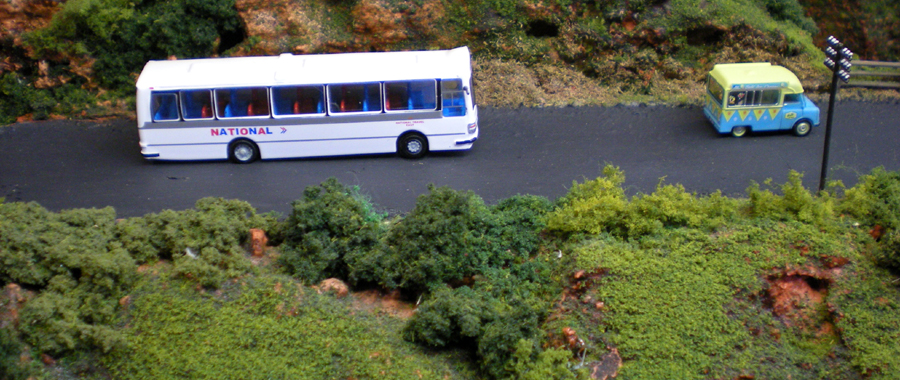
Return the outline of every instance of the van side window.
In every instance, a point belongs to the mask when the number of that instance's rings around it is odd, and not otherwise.
[[[411,81],[385,82],[385,108],[389,111],[414,110],[434,110],[437,108],[436,97],[436,80],[416,80]]]
[[[780,90],[776,89],[771,89],[767,90],[762,90],[761,93],[762,93],[759,101],[759,105],[765,106],[769,106],[778,104],[780,95]]]
[[[215,95],[217,110],[217,117],[222,118],[245,117],[265,117],[269,116],[269,109],[267,91],[263,86],[259,88],[247,88],[215,89]]]
[[[179,120],[177,96],[175,92],[161,93],[155,93],[157,92],[151,94],[151,113],[153,121],[175,121]]]
[[[213,119],[212,102],[212,95],[210,90],[205,89],[201,90],[189,90],[181,91],[180,94],[182,104],[182,113],[185,120],[209,119]]]
[[[799,103],[800,101],[800,94],[785,94],[784,98],[784,102],[785,104],[790,103]]]
[[[441,89],[443,116],[447,117],[458,116],[466,116],[466,111],[465,94],[462,88],[462,81],[459,79],[445,79],[441,81]]]
[[[324,86],[319,85],[317,86],[294,86],[272,87],[272,100],[274,108],[274,112],[276,116],[325,114]]]
[[[728,106],[770,106],[777,105],[780,97],[780,89],[768,89],[766,90],[733,91],[729,93],[728,100]]]
[[[335,113],[358,112],[381,112],[381,104],[382,106],[380,83],[366,83],[364,84],[341,84],[328,86],[329,103],[329,113]]]

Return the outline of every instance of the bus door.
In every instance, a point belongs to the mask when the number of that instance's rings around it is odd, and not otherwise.
[[[466,110],[465,91],[461,79],[441,79],[442,112],[444,117],[461,116],[466,116]]]
[[[803,114],[804,106],[803,108],[802,94],[785,94],[783,103],[784,105],[780,114],[781,115],[780,128],[787,130],[791,129],[798,120]]]

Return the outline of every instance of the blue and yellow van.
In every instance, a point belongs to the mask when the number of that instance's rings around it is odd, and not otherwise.
[[[768,63],[737,63],[735,64],[717,64],[707,76],[707,100],[703,112],[720,134],[729,133],[736,137],[740,137],[752,131],[766,131],[791,130],[796,136],[806,136],[813,126],[819,126],[819,108],[806,96],[797,76],[786,68]]]

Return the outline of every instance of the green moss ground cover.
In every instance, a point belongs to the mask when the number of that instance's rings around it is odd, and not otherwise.
[[[259,214],[245,202],[210,198],[199,201],[194,209],[116,220],[113,209],[50,212],[35,204],[0,203],[0,279],[4,287],[0,307],[0,379],[51,378],[481,378],[488,379],[585,378],[612,357],[619,379],[789,378],[794,379],[890,379],[900,371],[900,289],[898,285],[897,217],[900,206],[900,174],[877,169],[861,178],[857,187],[844,190],[838,184],[818,196],[803,188],[801,174],[791,173],[786,184],[750,184],[745,198],[690,194],[680,186],[661,183],[653,194],[624,195],[624,173],[609,165],[598,178],[573,184],[569,194],[554,202],[535,196],[517,196],[488,206],[474,193],[432,187],[406,216],[379,214],[358,189],[330,180],[307,189],[287,217]],[[405,316],[353,296],[341,298],[315,284],[326,277],[338,277],[357,290],[395,291],[416,312]],[[270,258],[251,259],[246,242],[250,228],[266,229],[271,240]]]

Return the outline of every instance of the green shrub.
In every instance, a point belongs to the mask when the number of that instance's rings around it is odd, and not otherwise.
[[[347,261],[351,261],[367,252],[377,248],[378,240],[382,227],[380,222],[383,216],[374,212],[370,203],[364,199],[357,188],[346,187],[332,177],[318,186],[309,186],[304,190],[303,199],[292,202],[292,212],[284,223],[284,242],[281,246],[282,252],[279,261],[290,274],[301,279],[308,284],[314,284],[328,277],[347,278],[349,273]]]
[[[25,345],[21,340],[13,326],[0,327],[0,379],[7,380],[22,380],[38,378],[41,370],[41,366],[37,361],[31,360],[26,362],[21,359],[21,355],[29,353]]]
[[[533,344],[537,340],[540,324],[546,316],[547,304],[539,299],[511,295],[507,298],[496,296],[489,291],[490,284],[480,284],[473,288],[466,286],[455,289],[444,287],[436,288],[419,307],[416,313],[404,329],[404,339],[435,348],[468,347],[474,351],[483,372],[496,379],[504,378],[510,375],[509,368],[517,344],[523,339]]]
[[[25,305],[20,314],[21,321],[31,321],[21,326],[24,341],[43,352],[61,353],[73,350],[97,348],[107,351],[121,343],[118,334],[107,325],[113,321],[118,308],[118,300],[130,290],[135,278],[135,262],[114,239],[115,213],[113,209],[78,209],[52,213],[35,203],[1,203],[0,209],[0,262],[0,283],[12,282],[42,291]]]
[[[88,55],[96,59],[92,72],[103,74],[94,78],[104,87],[125,92],[133,91],[134,76],[149,59],[163,59],[172,55],[184,58],[207,57],[218,53],[218,44],[224,36],[244,33],[242,23],[232,0],[182,0],[161,2],[145,0],[134,2],[119,0],[72,0],[65,3],[60,11],[55,14],[49,26],[26,35],[25,41],[39,56],[74,55]]]
[[[482,266],[490,265],[493,258],[487,232],[492,221],[492,214],[481,198],[470,192],[461,192],[445,187],[437,188],[429,184],[429,193],[418,196],[415,208],[407,215],[391,226],[384,239],[384,248],[354,258],[351,276],[381,284],[388,287],[420,291],[451,281],[474,275]]]
[[[248,202],[218,198],[204,198],[197,201],[194,209],[180,211],[166,210],[157,214],[123,220],[114,227],[118,241],[139,262],[151,262],[161,258],[175,262],[175,274],[196,280],[207,287],[216,287],[224,280],[257,270],[245,257],[246,250],[243,245],[247,242],[250,228],[258,228],[267,231],[278,231],[277,222],[273,215],[258,215]]]
[[[39,120],[47,118],[57,103],[49,91],[35,88],[19,75],[13,71],[9,73],[5,73],[0,76],[0,125],[7,124],[15,122],[17,117],[23,115],[31,113],[34,120]]]
[[[761,190],[758,183],[753,182],[747,190],[750,202],[749,209],[751,216],[783,220],[796,220],[807,223],[811,223],[821,226],[826,226],[835,219],[834,215],[835,201],[831,195],[824,193],[817,197],[804,188],[801,180],[804,175],[792,170],[789,174],[787,182],[780,187],[784,196],[779,196],[767,189]],[[764,182],[768,186],[772,185],[771,179]]]
[[[570,361],[572,354],[569,350],[558,348],[551,348],[544,351],[538,350],[532,341],[524,340],[520,340],[516,346],[511,364],[513,375],[509,378],[520,380],[541,380],[550,379],[554,380],[573,379],[584,379],[588,378],[586,371],[583,370],[577,373],[569,369]]]
[[[621,186],[625,179],[624,174],[618,167],[607,165],[603,170],[603,175],[594,180],[588,180],[581,184],[574,182],[572,187],[566,195],[559,200],[559,207],[547,216],[547,228],[552,231],[568,235],[575,234],[599,234],[605,232],[624,233],[623,217],[627,208],[628,200]]]
[[[886,171],[882,166],[872,170],[870,174],[862,176],[856,186],[846,191],[839,205],[840,211],[852,215],[863,223],[868,226],[880,225],[888,230],[900,230],[900,171]]]
[[[495,226],[489,231],[489,235],[494,237],[490,242],[507,248],[520,257],[526,257],[537,251],[542,241],[540,234],[546,227],[545,215],[554,209],[553,203],[545,197],[530,195],[518,195],[500,201],[490,208],[496,219]]]

